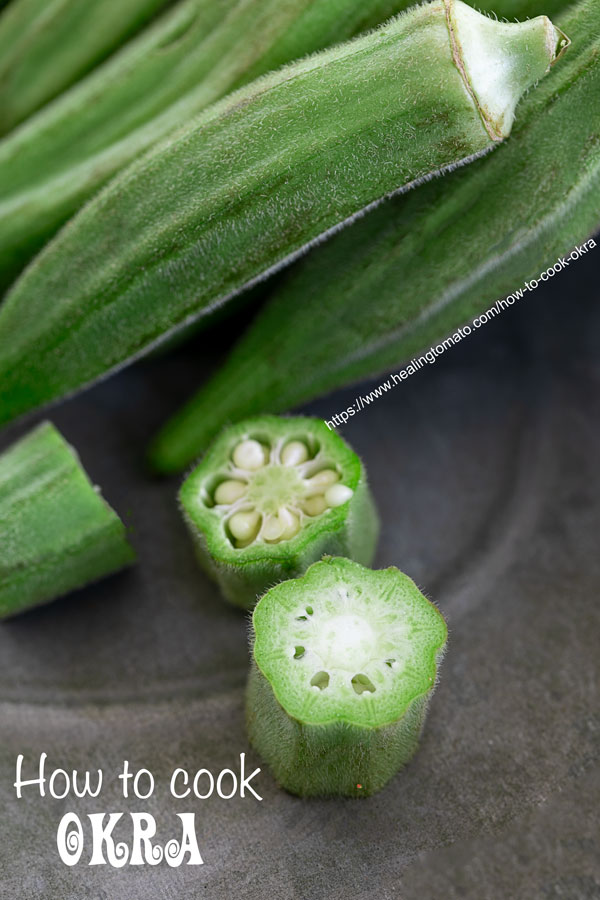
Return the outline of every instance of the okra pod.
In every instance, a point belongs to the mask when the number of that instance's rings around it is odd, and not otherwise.
[[[102,498],[83,469],[75,452],[51,423],[45,422],[0,455],[0,618],[10,616],[59,596],[120,569],[134,561],[134,553],[126,537],[124,526],[116,514]]]
[[[301,574],[325,553],[342,554],[367,565],[372,561],[378,530],[377,516],[361,460],[338,435],[333,434],[319,419],[264,417],[243,422],[223,432],[183,484],[180,494],[181,509],[196,545],[199,563],[219,585],[225,597],[235,605],[252,608],[258,596],[275,583]]]
[[[587,239],[600,224],[600,149],[597,108],[600,94],[600,3],[584,0],[558,21],[573,41],[563,63],[523,102],[510,140],[490,156],[377,209],[302,261],[286,282],[278,288],[215,377],[166,425],[150,450],[155,467],[165,472],[178,470],[203,449],[224,421],[234,421],[246,416],[289,409],[336,388],[384,372],[424,351],[540,273]]]
[[[250,741],[270,767],[279,785],[300,796],[367,796],[380,789],[411,757],[416,749],[447,637],[447,627],[441,614],[420,592],[412,580],[394,567],[374,572],[344,558],[328,558],[311,566],[303,577],[276,585],[259,600],[252,617],[252,664],[247,691],[247,723]]]
[[[0,17],[0,135],[8,131],[83,75],[146,22],[168,0],[42,0],[14,0]]]
[[[498,23],[481,15],[458,0],[437,0],[400,16],[371,33],[265,76],[215,105],[118,176],[66,226],[17,281],[0,309],[0,375],[3,385],[0,422],[82,387],[148,350],[168,334],[216,308],[231,296],[289,262],[310,244],[387,195],[484,153],[510,131],[518,97],[546,72],[567,41],[544,16],[521,24]]]
[[[126,46],[0,143],[0,288],[8,284],[55,231],[114,174],[162,138],[232,90],[281,65],[348,38],[410,5],[410,0],[297,0],[283,4],[278,0],[182,0]],[[548,0],[500,0],[492,6],[499,15],[520,12],[523,17],[547,11]]]

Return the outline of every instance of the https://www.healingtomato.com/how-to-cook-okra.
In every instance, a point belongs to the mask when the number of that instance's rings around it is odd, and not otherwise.
[[[344,555],[367,565],[372,561],[378,533],[378,520],[362,461],[339,436],[331,432],[320,419],[264,416],[242,422],[224,430],[183,484],[180,493],[181,510],[195,543],[200,564],[218,584],[224,596],[232,603],[247,608],[253,607],[259,595],[275,583],[301,574],[324,554]]]
[[[252,617],[252,658],[247,694],[247,724],[250,741],[269,766],[280,786],[300,796],[368,796],[381,788],[411,757],[416,750],[447,638],[447,625],[436,607],[425,598],[411,579],[394,567],[373,571],[345,558],[328,558],[313,564],[303,577],[274,586],[259,600]]]
[[[19,278],[0,307],[0,423],[77,390],[151,348],[165,336],[222,304],[226,299],[290,261],[311,244],[381,199],[488,151],[510,133],[518,98],[544,75],[569,42],[544,16],[519,24],[493,21],[457,0],[435,0],[399,16],[369,34],[314,55],[263,77],[218,103],[120,174],[67,224]]]

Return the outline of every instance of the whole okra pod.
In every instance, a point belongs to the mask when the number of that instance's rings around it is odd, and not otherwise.
[[[0,135],[8,131],[83,75],[146,22],[168,0],[51,0],[14,0],[0,17]]]
[[[311,57],[260,79],[214,106],[117,177],[66,226],[18,280],[0,309],[0,375],[3,385],[0,422],[76,390],[144,352],[173,331],[217,307],[234,294],[290,261],[308,246],[385,196],[485,152],[510,132],[518,97],[547,72],[568,41],[545,17],[518,24],[499,23],[479,14],[458,0],[436,0],[400,16],[370,34]]]
[[[380,22],[407,3],[400,0],[349,0],[299,0],[283,3],[277,0],[182,0],[112,57],[0,143],[0,286],[7,286],[41,246],[79,207],[116,173],[167,134],[234,89],[268,71],[338,41],[349,38],[360,29]]]
[[[46,421],[0,455],[0,619],[45,602],[118,570],[132,562],[136,556],[127,540],[124,525],[91,482],[83,469],[75,452],[51,423]]]
[[[276,585],[259,600],[252,617],[252,664],[247,691],[247,723],[250,741],[269,766],[281,786],[300,796],[368,796],[381,788],[411,757],[416,749],[446,643],[447,629],[443,617],[410,579],[396,568],[374,571],[343,558],[328,558],[311,566],[305,576]]]
[[[234,421],[249,415],[287,410],[338,387],[393,369],[431,346],[539,274],[593,234],[600,224],[600,149],[597,108],[600,95],[600,3],[584,0],[558,20],[573,42],[562,64],[522,103],[510,140],[488,157],[378,208],[302,261],[284,284],[280,285],[216,376],[166,425],[150,451],[156,468],[175,472],[200,453],[224,421]]]

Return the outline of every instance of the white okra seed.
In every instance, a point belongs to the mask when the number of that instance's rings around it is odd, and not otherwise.
[[[332,485],[339,480],[339,475],[334,469],[324,469],[313,476],[306,481],[307,492],[309,496],[322,493],[331,485]]]
[[[218,485],[214,494],[214,499],[217,504],[231,504],[241,498],[247,489],[247,483],[236,480],[227,480]]]
[[[282,507],[279,511],[278,517],[284,524],[284,530],[281,539],[284,540],[288,540],[294,537],[300,530],[300,522],[298,517],[285,507]]]
[[[230,518],[228,523],[230,532],[236,540],[243,542],[249,541],[256,537],[260,523],[260,514],[255,510],[248,510],[236,513]]]
[[[283,449],[281,455],[281,460],[283,465],[290,466],[301,464],[308,459],[308,451],[306,445],[301,441],[296,441],[289,442]]]
[[[327,504],[323,495],[315,495],[310,497],[304,502],[303,507],[305,513],[310,516],[316,516],[324,512],[327,508]]]
[[[268,517],[262,529],[262,535],[263,539],[270,542],[274,542],[280,540],[286,528],[286,523],[278,515]]]
[[[325,501],[329,507],[336,507],[340,506],[349,500],[353,495],[353,490],[345,485],[339,484],[334,484],[327,489],[325,493]]]
[[[253,439],[247,439],[240,442],[234,449],[232,458],[235,465],[239,468],[252,471],[257,470],[263,467],[267,460],[267,455],[264,447],[257,441]]]

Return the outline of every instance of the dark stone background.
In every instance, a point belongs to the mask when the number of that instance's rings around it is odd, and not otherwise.
[[[366,460],[384,524],[376,565],[398,564],[439,604],[450,624],[450,644],[421,747],[413,762],[378,795],[365,801],[302,801],[279,791],[265,768],[255,781],[264,800],[174,801],[168,794],[168,777],[175,767],[220,769],[231,766],[244,750],[253,769],[259,762],[243,735],[243,693],[247,667],[246,617],[225,605],[197,567],[174,500],[178,481],[152,481],[139,464],[144,446],[157,425],[220,358],[228,325],[173,352],[136,366],[48,414],[79,451],[88,471],[127,522],[140,558],[138,567],[3,625],[0,630],[0,895],[8,900],[183,900],[187,898],[274,900],[417,900],[587,899],[600,897],[598,660],[600,561],[600,452],[598,248],[357,416],[343,433]],[[90,868],[87,844],[79,866],[69,869],[58,860],[54,833],[63,813],[138,810],[155,814],[163,841],[176,835],[175,812],[195,811],[204,867]],[[82,801],[42,799],[30,788],[19,802],[12,787],[16,755],[23,752],[31,778],[40,752],[49,753],[48,767],[104,769],[107,781],[100,800]],[[124,760],[153,770],[158,786],[150,801],[122,800],[115,777]],[[312,403],[309,411],[325,418],[348,405],[353,389]],[[3,447],[29,426],[30,422],[2,433]]]

